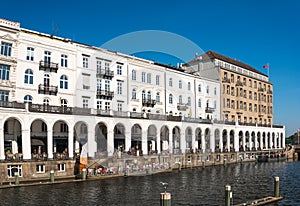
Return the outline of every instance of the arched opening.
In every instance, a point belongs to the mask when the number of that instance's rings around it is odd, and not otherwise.
[[[205,139],[204,137],[205,141],[205,152],[211,152],[210,143],[210,132],[209,128],[206,128],[205,131]]]
[[[173,153],[175,154],[179,154],[180,152],[180,131],[179,127],[175,126],[177,127],[174,127],[172,131],[173,143]]]
[[[252,146],[251,150],[255,151],[257,146],[256,142],[255,141],[255,132],[252,132],[251,134],[251,138]]]
[[[263,145],[263,149],[266,149],[267,147],[266,135],[264,131],[262,135]]]
[[[272,147],[274,150],[275,146],[277,147],[277,144],[276,146],[275,143],[275,133],[272,133]]]
[[[53,126],[53,157],[57,159],[66,159],[68,156],[68,138],[69,128],[67,124],[63,121],[59,120],[61,121],[57,121]]]
[[[134,124],[131,129],[131,146],[133,152],[134,150],[136,155],[142,154],[142,129],[140,125],[136,124]]]
[[[74,127],[74,150],[77,155],[81,154],[80,155],[82,165],[83,163],[84,165],[86,160],[87,162],[87,151],[88,133],[88,129],[87,125],[84,122],[80,121],[81,122],[77,122]]]
[[[192,151],[193,153],[192,149],[193,151],[192,138],[193,134],[192,133],[192,129],[189,127],[187,127],[185,133],[186,149],[186,151],[191,153]]]
[[[231,130],[229,134],[230,136],[230,152],[235,152],[234,136],[234,130]]]
[[[243,137],[243,133],[244,132],[240,131],[238,137],[239,135],[239,151],[244,151],[244,147],[243,144],[244,146]]]
[[[154,125],[150,125],[148,128],[147,132],[147,136],[148,154],[158,153],[157,152],[157,130],[155,126]]]
[[[114,130],[114,150],[116,150],[120,149],[121,151],[126,150],[125,145],[125,128],[123,124],[117,123],[119,124],[115,125]],[[131,149],[129,148],[128,148],[129,150]]]
[[[250,151],[250,133],[247,131],[246,130],[245,137],[245,151]]]
[[[47,149],[47,124],[42,120],[36,120],[34,121],[33,121],[30,128],[31,142],[31,146],[32,158],[35,159],[46,159],[48,156],[49,155]],[[51,138],[53,137],[48,137]]]
[[[160,141],[161,147],[161,152],[164,153],[168,153],[169,151],[169,130],[167,126],[162,126],[162,127],[160,131],[160,137],[161,143]]]
[[[258,150],[262,150],[262,142],[260,141],[262,141],[261,137],[261,133],[259,131],[257,134]]]
[[[95,128],[95,140],[97,144],[97,150],[95,156],[96,158],[107,157],[107,128],[105,124],[101,122],[97,124]],[[123,146],[122,147],[118,149],[122,151],[123,151],[124,148],[122,148]]]
[[[199,128],[197,128],[195,132],[195,138],[197,145],[197,150],[200,151],[201,151],[202,147],[202,137],[201,139],[202,135],[202,130]]]
[[[215,139],[215,152],[221,152],[220,145],[221,144],[220,141],[220,130],[218,129],[216,129],[214,133]]]
[[[228,133],[227,135],[227,131],[225,128],[222,133],[223,145],[223,150],[224,152],[228,152],[227,139]]]
[[[17,119],[13,118],[9,118],[4,122],[4,126],[3,130],[4,134],[4,146],[5,156],[7,160],[15,159],[19,159],[22,158],[22,151],[23,153],[22,146],[22,131],[21,124]]]

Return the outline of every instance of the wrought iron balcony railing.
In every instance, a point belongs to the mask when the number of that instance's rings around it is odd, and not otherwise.
[[[40,60],[39,66],[39,70],[47,71],[49,72],[53,72],[57,73],[58,67],[58,63],[49,62],[41,61]]]
[[[56,86],[51,86],[53,85],[49,86],[41,84],[40,84],[38,88],[38,93],[41,94],[53,95],[57,95],[58,89],[58,87]]]

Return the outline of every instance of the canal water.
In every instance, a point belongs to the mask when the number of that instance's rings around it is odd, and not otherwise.
[[[116,177],[118,178],[72,183],[67,183],[51,185],[3,189],[0,190],[0,205],[83,205],[87,206],[92,205],[128,205],[133,206],[137,205],[141,206],[159,205],[160,192],[165,192],[160,182],[167,182],[168,186],[167,191],[171,193],[172,197],[172,205],[224,205],[225,193],[225,184],[231,185],[233,193],[233,203],[236,204],[268,196],[273,196],[274,189],[273,183],[275,175],[280,177],[280,193],[285,198],[277,205],[300,205],[300,162],[275,162],[273,163],[248,163],[232,165],[201,168],[184,169],[180,172],[176,171],[169,173],[159,174],[146,176],[126,177]]]

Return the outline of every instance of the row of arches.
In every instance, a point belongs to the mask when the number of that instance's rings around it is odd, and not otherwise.
[[[142,124],[136,123],[131,126],[126,125],[120,122],[112,126],[108,126],[105,122],[101,121],[92,126],[83,121],[76,122],[73,126],[69,123],[63,120],[57,120],[51,125],[42,119],[35,119],[30,124],[30,129],[28,132],[22,126],[20,122],[17,118],[11,117],[4,122],[3,137],[3,148],[0,148],[6,154],[12,153],[13,154],[20,153],[29,158],[36,154],[46,154],[49,158],[53,158],[58,154],[65,154],[69,157],[73,157],[76,153],[80,153],[85,145],[89,157],[113,155],[117,151],[125,152],[134,150],[144,154],[157,153],[183,153],[189,150],[207,152],[246,151],[264,149],[280,148],[284,147],[284,142],[283,133],[252,131],[253,132],[240,130],[216,128],[212,129],[211,125],[198,127],[187,126],[185,129],[177,125],[173,126],[167,125],[159,125],[152,124],[142,127]]]

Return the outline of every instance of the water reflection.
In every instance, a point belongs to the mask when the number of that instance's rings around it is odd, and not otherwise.
[[[172,194],[172,205],[224,205],[224,188],[226,184],[232,185],[234,205],[248,200],[252,200],[266,196],[273,195],[273,181],[274,176],[280,176],[280,193],[286,198],[278,204],[281,205],[297,205],[300,201],[300,183],[300,175],[298,172],[300,169],[300,162],[282,163],[246,163],[242,165],[232,165],[189,169],[171,173],[160,174],[152,176],[119,178],[83,182],[41,186],[17,188],[5,189],[0,190],[1,201],[1,205],[94,205],[159,205],[159,193],[165,191],[159,182],[169,182],[167,191]]]

